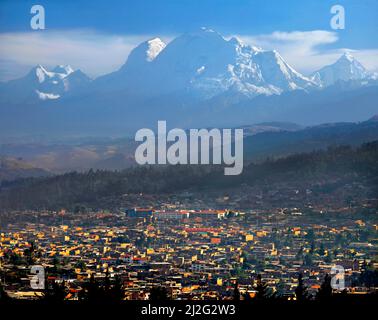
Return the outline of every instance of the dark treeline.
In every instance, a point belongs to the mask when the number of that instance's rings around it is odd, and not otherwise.
[[[302,304],[312,302],[366,302],[371,303],[376,302],[377,294],[375,291],[364,295],[351,295],[345,290],[333,290],[331,283],[332,277],[326,273],[324,277],[319,289],[315,292],[311,294],[307,286],[305,285],[301,274],[298,275],[298,283],[296,288],[294,294],[290,296],[284,295],[279,291],[272,291],[258,273],[255,279],[252,279],[254,293],[252,297],[249,293],[241,294],[236,280],[233,291],[227,300],[239,301],[242,300],[252,303],[262,303],[267,302],[271,303],[278,302]],[[60,303],[69,300],[73,295],[78,294],[75,300],[79,303],[93,303],[97,304],[106,303],[111,303],[115,304],[120,303],[125,299],[125,286],[120,276],[112,280],[107,272],[105,278],[100,281],[95,279],[93,275],[90,278],[80,289],[70,289],[66,282],[50,281],[46,280],[46,288],[39,291],[40,295],[36,295],[34,302]],[[168,287],[161,286],[151,287],[148,297],[152,302],[173,300]],[[10,298],[3,289],[0,282],[0,304],[7,303],[17,302],[17,300]]]
[[[8,182],[3,182],[0,187],[0,210],[11,209],[46,209],[73,208],[78,205],[84,205],[94,208],[101,208],[105,199],[112,199],[116,202],[123,194],[152,194],[156,195],[174,193],[185,191],[206,192],[229,190],[245,185],[254,186],[281,184],[317,183],[315,181],[367,181],[374,192],[378,190],[378,141],[355,148],[347,146],[331,147],[324,151],[316,151],[309,153],[297,154],[279,159],[267,159],[263,163],[245,165],[242,175],[236,176],[224,176],[223,166],[178,165],[174,166],[145,166],[132,168],[121,171],[90,170],[84,173],[73,172],[46,178],[31,178]]]

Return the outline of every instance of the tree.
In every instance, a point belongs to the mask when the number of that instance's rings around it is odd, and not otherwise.
[[[122,301],[124,298],[124,291],[122,282],[120,277],[116,277],[116,278],[113,284],[110,279],[110,275],[108,270],[107,268],[105,275],[105,279],[103,288],[104,300],[105,300],[112,303],[116,303]]]
[[[41,299],[46,301],[55,303],[64,301],[67,295],[67,290],[65,282],[59,283],[57,281],[53,281],[51,285],[51,287],[45,280],[46,286],[47,287],[43,290]]]
[[[286,285],[285,287],[285,282],[281,279],[280,279],[276,286],[276,291],[275,293],[277,298],[279,298],[279,299],[284,297],[285,289]]]
[[[311,254],[306,254],[304,257],[303,261],[303,265],[308,266],[312,266],[313,264],[313,259]]]
[[[150,293],[149,300],[154,301],[162,301],[169,300],[169,295],[168,291],[165,287],[159,286],[157,287],[155,287],[151,288]]]
[[[326,255],[325,254],[325,250],[323,242],[322,244],[321,242],[320,247],[318,250],[318,254],[322,256]]]
[[[52,271],[53,273],[57,273],[60,267],[60,259],[56,256],[54,256],[52,262],[53,266]]]
[[[311,228],[307,233],[305,237],[307,241],[312,242],[313,242],[314,238],[314,232]]]
[[[322,301],[329,300],[332,296],[331,275],[326,274],[323,282],[321,285],[321,286],[317,293],[316,298],[317,300]]]
[[[83,288],[83,292],[81,296],[81,299],[93,303],[99,302],[101,301],[103,296],[102,293],[102,289],[97,282],[94,277],[94,275],[92,272],[89,283]]]
[[[303,254],[303,247],[301,247],[298,251],[296,255],[296,259],[298,259],[298,260],[302,258]]]
[[[240,292],[238,286],[238,281],[236,281],[234,285],[233,300],[238,301],[240,300]]]
[[[86,268],[86,264],[83,260],[79,260],[79,261],[75,263],[75,268],[80,268],[78,269],[85,270]]]
[[[324,262],[329,263],[333,262],[332,261],[332,256],[331,258],[330,254],[326,255],[324,258]]]
[[[10,298],[4,289],[2,284],[1,283],[1,278],[0,281],[0,303],[9,301],[10,299]]]
[[[34,265],[35,263],[35,245],[34,241],[31,241],[30,243],[30,247],[26,249],[25,250],[24,254],[26,258],[26,261],[28,265]]]
[[[92,303],[106,302],[109,303],[118,303],[124,300],[124,289],[122,281],[120,277],[116,277],[114,281],[111,280],[110,275],[108,269],[105,273],[105,277],[104,282],[100,283],[94,278],[94,274],[92,272],[89,282],[84,285],[82,290],[79,295],[79,300],[86,301]]]
[[[299,273],[298,278],[298,284],[295,290],[295,294],[296,298],[297,301],[302,302],[306,300],[307,298],[307,289],[305,285],[304,284],[303,277],[302,273]]]
[[[312,239],[310,248],[309,253],[312,254],[313,254],[315,250],[315,244],[313,240]]]
[[[258,300],[264,300],[268,298],[269,298],[268,290],[267,286],[268,285],[263,282],[260,273],[257,277],[257,281],[256,286],[255,288],[257,292],[255,298]]]
[[[111,301],[117,303],[123,300],[124,300],[124,297],[125,293],[124,292],[124,288],[122,280],[119,276],[117,276],[113,285],[112,286],[110,291]]]
[[[360,274],[358,279],[360,284],[365,286],[369,288],[372,287],[377,287],[378,285],[378,270],[370,270],[366,268],[361,274]]]

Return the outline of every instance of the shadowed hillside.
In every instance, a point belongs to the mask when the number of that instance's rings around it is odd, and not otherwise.
[[[117,172],[104,171],[100,170],[81,173],[74,172],[47,178],[31,178],[8,183],[3,183],[0,190],[0,209],[13,208],[49,208],[72,207],[81,204],[100,208],[104,206],[118,207],[123,194],[147,194],[158,195],[179,193],[185,191],[198,192],[202,195],[210,194],[226,191],[242,192],[243,186],[274,189],[278,186],[317,186],[321,188],[334,188],[355,183],[359,183],[365,186],[367,194],[373,194],[377,191],[378,181],[378,141],[355,148],[346,146],[330,148],[326,151],[298,154],[276,160],[268,160],[259,164],[249,164],[240,176],[223,176],[223,167],[207,166],[164,166],[132,168]]]

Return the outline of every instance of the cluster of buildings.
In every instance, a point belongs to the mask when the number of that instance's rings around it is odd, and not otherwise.
[[[206,220],[214,220],[221,219],[225,217],[228,211],[222,210],[155,210],[151,208],[133,208],[131,209],[126,209],[124,212],[127,217],[132,218],[155,218],[158,220],[179,220],[194,219],[198,218]]]
[[[243,298],[253,298],[256,293],[256,278],[260,274],[269,291],[293,300],[299,272],[303,277],[309,294],[316,294],[326,273],[330,273],[333,266],[342,266],[345,273],[345,284],[348,294],[362,294],[372,292],[378,288],[361,283],[361,275],[368,268],[377,269],[377,225],[371,220],[354,219],[349,216],[333,215],[327,218],[304,214],[298,209],[287,212],[283,209],[274,212],[254,211],[162,209],[142,208],[133,208],[114,212],[27,212],[29,219],[17,219],[0,227],[0,282],[10,297],[30,299],[37,297],[39,293],[30,287],[30,266],[39,264],[45,268],[48,279],[63,282],[69,289],[68,299],[78,299],[81,290],[92,276],[100,282],[106,275],[121,280],[126,299],[148,299],[151,289],[158,286],[165,286],[173,299],[232,299],[236,285]],[[24,216],[26,212],[13,212],[13,217]]]

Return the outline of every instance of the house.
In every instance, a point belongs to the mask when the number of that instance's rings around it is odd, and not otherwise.
[[[153,210],[149,208],[133,208],[131,209],[126,209],[126,216],[132,218],[148,218],[152,216],[153,212]]]

